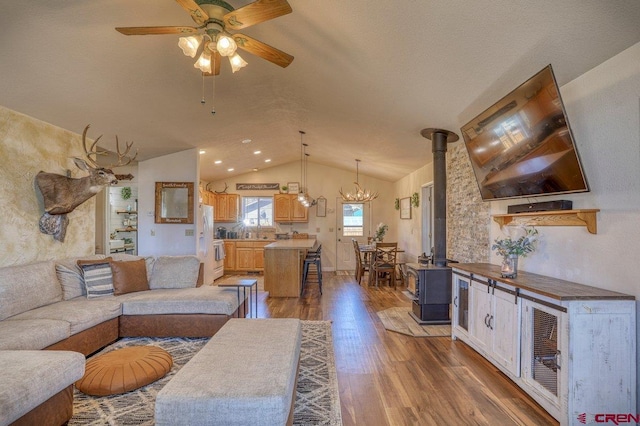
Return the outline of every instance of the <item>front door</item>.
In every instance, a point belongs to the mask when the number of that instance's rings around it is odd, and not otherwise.
[[[336,234],[337,238],[336,257],[336,271],[355,271],[356,262],[352,239],[356,239],[361,244],[366,244],[369,233],[369,213],[370,203],[347,203],[338,197],[336,205],[339,210],[336,215]]]

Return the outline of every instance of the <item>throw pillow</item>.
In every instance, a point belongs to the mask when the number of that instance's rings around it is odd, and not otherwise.
[[[110,263],[106,258],[97,262],[95,261],[78,261],[78,265],[82,269],[87,298],[91,298],[114,295],[113,279],[110,264]]]
[[[155,261],[153,267],[153,272],[150,277],[149,286],[152,289],[189,288],[196,287],[200,265],[200,260],[195,256],[160,256]]]
[[[63,296],[63,300],[67,300],[82,296],[86,296],[86,292],[85,283],[83,277],[83,272],[77,261],[91,261],[86,264],[96,261],[100,261],[97,263],[104,263],[111,259],[106,259],[104,255],[100,254],[101,255],[90,255],[82,257],[78,257],[59,259],[55,260],[56,273],[58,280],[62,287]]]
[[[115,261],[111,263],[111,268],[113,276],[114,295],[118,295],[133,292],[149,290],[149,286],[147,277],[145,260],[143,259],[132,261]]]

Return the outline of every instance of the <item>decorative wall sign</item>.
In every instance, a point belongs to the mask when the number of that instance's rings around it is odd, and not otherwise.
[[[327,210],[326,207],[327,200],[325,197],[321,196],[317,198],[317,207],[316,216],[319,217],[326,217]]]
[[[155,182],[155,223],[174,224],[194,224],[194,210],[193,206],[194,194],[194,186],[193,182]]]
[[[287,187],[288,185],[288,193],[291,194],[298,194],[300,190],[299,183],[300,182],[288,182]]]
[[[403,219],[411,219],[411,206],[410,201],[411,201],[410,197],[407,197],[400,200],[400,218]]]
[[[236,183],[236,190],[279,190],[279,183]]]

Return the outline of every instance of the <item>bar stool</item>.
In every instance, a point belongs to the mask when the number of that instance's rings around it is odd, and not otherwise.
[[[321,255],[321,251],[322,245],[320,244],[316,251],[309,251],[304,261],[303,270],[303,275],[301,289],[301,297],[304,292],[304,288],[308,278],[309,268],[311,265],[315,266],[316,272],[318,279],[320,294],[322,294],[322,278]]]

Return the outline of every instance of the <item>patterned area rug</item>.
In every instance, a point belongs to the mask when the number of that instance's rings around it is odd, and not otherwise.
[[[172,355],[174,362],[172,370],[163,378],[142,388],[123,394],[104,397],[92,397],[74,389],[74,415],[68,425],[154,425],[155,396],[178,370],[184,365],[207,343],[208,339],[178,338],[124,338],[106,348],[99,353],[105,353],[122,347],[138,345],[153,345],[161,347]],[[302,340],[300,364],[294,409],[294,425],[318,425],[337,426],[342,425],[341,412],[332,338],[331,325],[330,321],[302,321]]]
[[[420,325],[408,313],[412,310],[408,307],[396,307],[377,312],[378,316],[384,325],[385,329],[396,332],[415,337],[430,337],[451,336],[451,325]]]

